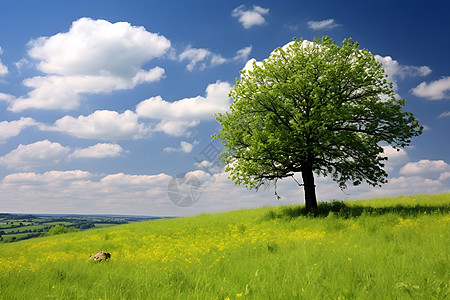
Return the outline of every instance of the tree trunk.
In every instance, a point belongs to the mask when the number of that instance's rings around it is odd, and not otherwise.
[[[310,212],[313,209],[317,209],[317,200],[315,190],[314,174],[313,173],[312,165],[308,164],[303,168],[302,172],[302,176],[304,188],[305,196],[305,202],[306,212]]]

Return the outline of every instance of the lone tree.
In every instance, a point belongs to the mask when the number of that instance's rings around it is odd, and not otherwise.
[[[387,182],[387,174],[384,169],[383,143],[398,149],[410,144],[412,137],[420,135],[423,129],[413,114],[402,110],[405,100],[398,100],[382,66],[369,51],[359,49],[358,43],[346,38],[340,47],[328,36],[313,41],[295,40],[273,51],[270,57],[259,63],[255,61],[241,72],[241,78],[230,92],[233,102],[228,112],[219,114],[215,117],[222,127],[216,138],[221,139],[225,149],[220,155],[232,180],[237,184],[256,189],[264,184],[275,183],[275,195],[277,180],[301,173],[305,196],[306,212],[317,207],[314,174],[330,176],[343,190],[348,182],[358,185],[365,181],[374,187]]]

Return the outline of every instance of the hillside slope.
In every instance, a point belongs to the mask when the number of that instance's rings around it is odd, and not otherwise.
[[[233,299],[237,298],[270,299],[369,298],[373,299],[412,298],[442,299],[449,296],[450,194],[389,198],[354,202],[321,204],[315,216],[302,216],[302,207],[274,207],[137,223],[24,241],[11,244],[0,244],[0,299]],[[112,253],[108,262],[94,263],[88,260],[89,256],[102,250]]]

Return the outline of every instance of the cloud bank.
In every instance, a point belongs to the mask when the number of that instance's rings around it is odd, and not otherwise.
[[[164,173],[152,175],[137,175],[120,173],[101,176],[80,170],[70,170],[68,171],[51,171],[43,173],[25,172],[6,175],[0,183],[0,190],[5,200],[2,204],[6,211],[20,203],[25,207],[33,207],[33,212],[57,213],[70,211],[76,213],[94,213],[100,210],[104,213],[111,213],[172,216],[177,215],[192,215],[204,212],[215,212],[236,209],[293,204],[303,204],[303,188],[298,186],[292,179],[286,179],[279,182],[277,191],[283,200],[277,200],[273,190],[250,191],[240,186],[236,186],[228,178],[229,174],[222,172],[212,175],[198,169],[189,173],[196,176],[201,182],[202,195],[198,202],[193,207],[181,208],[173,205],[168,197],[168,185],[173,177]],[[449,192],[450,176],[449,166],[445,161],[429,161],[403,164],[403,175],[391,178],[382,188],[368,186],[366,183],[356,187],[350,187],[343,193],[331,179],[320,177],[316,178],[317,196],[320,201],[362,199],[367,198],[426,193],[431,194]],[[432,173],[427,170],[431,166],[439,169]]]

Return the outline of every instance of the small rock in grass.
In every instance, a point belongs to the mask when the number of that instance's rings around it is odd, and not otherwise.
[[[104,252],[106,251],[102,251],[94,255],[90,255],[92,256],[88,259],[90,260],[97,261],[99,262],[104,260],[105,261],[111,257],[110,253]]]

